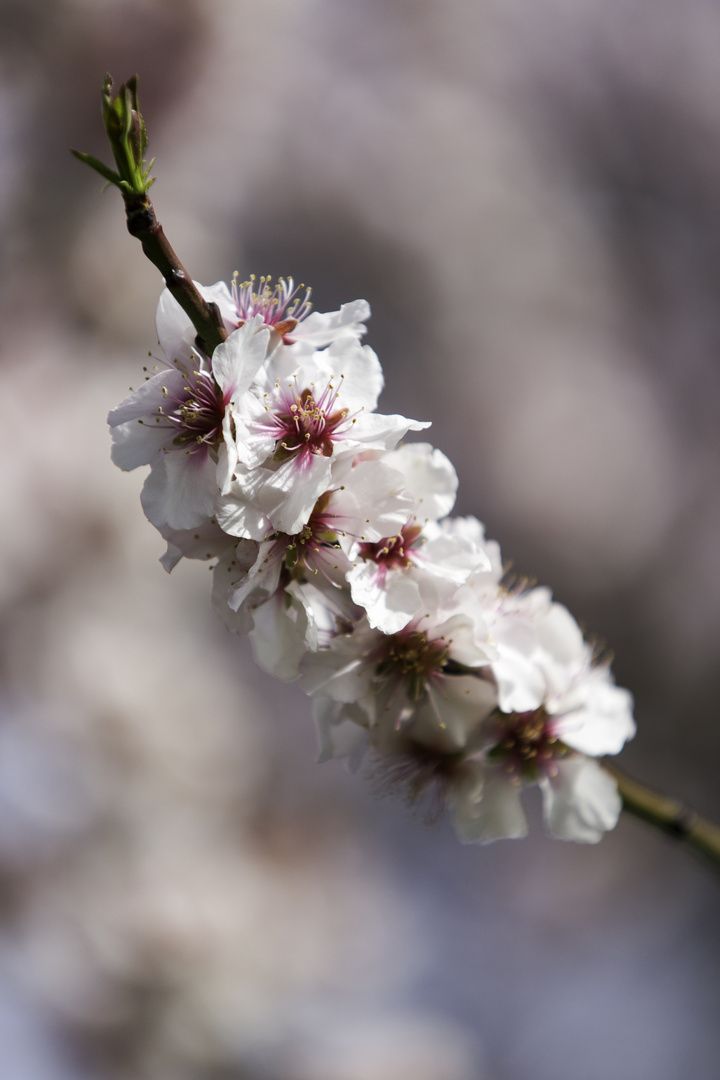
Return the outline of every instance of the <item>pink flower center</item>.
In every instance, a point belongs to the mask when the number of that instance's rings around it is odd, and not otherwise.
[[[428,683],[441,674],[449,652],[449,643],[442,639],[429,640],[424,632],[417,630],[404,630],[396,634],[388,636],[380,646],[376,674],[381,682],[395,682],[404,684],[409,697],[414,701],[418,701],[424,695]]]
[[[258,283],[253,274],[248,281],[238,284],[238,276],[236,272],[233,277],[232,292],[236,308],[239,327],[258,314],[262,314],[265,325],[273,329],[285,339],[310,312],[312,306],[310,302],[311,289],[307,288],[302,296],[303,285],[295,287],[293,279],[280,278],[277,284],[273,286],[271,277],[261,276]]]
[[[555,733],[555,718],[549,715],[541,708],[536,710],[520,713],[504,714],[497,712],[495,716],[498,742],[489,750],[488,757],[491,762],[501,763],[505,769],[519,779],[535,782],[543,776],[552,776],[556,771],[555,761],[568,755],[570,751]]]
[[[328,520],[327,509],[331,495],[329,491],[318,500],[307,523],[299,533],[280,537],[278,541],[284,548],[285,553],[284,558],[286,569],[293,570],[298,566],[305,567],[314,573],[326,571],[328,561],[334,563],[339,549],[338,539]]]
[[[186,376],[183,396],[169,394],[164,388],[163,392],[168,404],[167,408],[159,407],[156,423],[176,431],[171,443],[174,447],[187,449],[191,452],[202,447],[216,447],[222,438],[222,427],[225,411],[225,405],[222,392],[212,376],[204,372],[194,372],[192,376]]]
[[[374,562],[388,569],[403,569],[410,565],[412,561],[409,552],[415,546],[422,531],[422,526],[407,523],[398,534],[375,543],[364,542],[359,545],[359,555],[362,559]]]
[[[287,398],[284,410],[275,414],[272,424],[278,443],[274,457],[276,461],[285,461],[300,453],[331,457],[333,452],[333,442],[349,412],[345,409],[332,411],[337,399],[337,395],[331,383],[316,400],[313,390],[305,389],[292,400]]]

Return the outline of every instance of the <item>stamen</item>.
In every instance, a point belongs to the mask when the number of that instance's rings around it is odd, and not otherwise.
[[[265,323],[286,339],[299,324],[310,313],[312,306],[310,302],[311,290],[303,285],[295,286],[293,278],[279,278],[277,284],[273,286],[271,276],[261,276],[258,282],[253,274],[248,280],[239,284],[237,271],[233,276],[232,291],[238,318],[238,325],[242,325],[257,314],[262,314]],[[305,289],[304,297],[299,294]]]

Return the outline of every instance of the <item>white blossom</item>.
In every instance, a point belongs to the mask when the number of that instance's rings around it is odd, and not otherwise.
[[[339,463],[366,451],[392,448],[408,430],[419,430],[429,425],[400,416],[387,416],[373,412],[382,386],[382,374],[375,352],[351,340],[308,355],[296,363],[291,351],[279,346],[271,353],[250,390],[237,403],[233,411],[237,461],[234,479],[217,505],[218,519],[229,532],[261,540],[269,525],[274,531],[295,534],[305,525],[318,499],[330,488]]]
[[[296,287],[293,278],[280,278],[275,286],[269,276],[257,279],[253,274],[247,281],[240,283],[236,273],[232,285],[233,318],[238,326],[260,314],[264,323],[273,333],[275,343],[279,340],[286,345],[296,344],[302,349],[320,349],[340,340],[357,340],[366,332],[364,322],[370,317],[370,307],[366,301],[360,300],[342,305],[338,312],[321,313],[311,310],[311,289],[301,285]]]
[[[534,783],[541,787],[546,822],[551,832],[561,838],[593,843],[616,824],[621,805],[615,782],[593,758],[618,752],[635,731],[630,694],[615,686],[607,667],[594,662],[593,653],[567,609],[551,601],[546,590],[535,590],[520,596],[504,595],[496,611],[502,613],[492,624],[499,656],[490,662],[498,684],[498,707],[485,722],[485,778],[477,793],[477,808],[464,819],[461,831],[464,839],[488,840],[525,835],[526,824],[521,802],[522,788]]]
[[[444,580],[448,596],[474,572],[491,569],[490,560],[475,538],[461,535],[458,531],[436,520],[453,509],[458,478],[452,465],[445,455],[428,444],[414,442],[382,455],[383,462],[402,473],[408,494],[413,500],[412,512],[399,531],[376,542],[355,542],[349,546],[348,554],[355,564],[347,575],[353,600],[366,610],[369,624],[389,634],[398,632],[420,611],[423,603],[421,588],[424,575],[436,577],[436,589]]]
[[[438,607],[415,619],[397,634],[388,635],[374,629],[363,618],[350,633],[337,635],[326,649],[305,657],[301,666],[301,684],[306,693],[330,698],[342,705],[360,706],[367,715],[369,726],[389,725],[396,730],[429,730],[452,740],[456,748],[462,747],[487,716],[496,702],[494,685],[483,677],[483,670],[493,653],[491,644],[478,645],[481,635],[478,611],[450,605],[444,608]]]
[[[245,394],[265,357],[269,333],[259,319],[233,332],[215,351],[210,363],[194,349],[187,361],[179,360],[149,378],[107,417],[113,436],[113,461],[126,471],[148,463],[152,467],[143,490],[143,506],[150,521],[158,527],[166,526],[178,530],[191,529],[212,518],[218,484],[226,483],[226,470],[232,469],[235,458],[235,442],[231,435],[232,408],[238,398]],[[221,445],[225,452],[218,457]]]

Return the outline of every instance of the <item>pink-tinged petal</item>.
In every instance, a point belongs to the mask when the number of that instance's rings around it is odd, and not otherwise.
[[[499,770],[491,769],[486,775],[476,816],[464,818],[456,823],[460,839],[464,842],[478,842],[485,843],[504,838],[519,838],[527,835],[527,822],[522,806],[520,785],[513,782],[512,778]]]
[[[115,465],[125,471],[130,471],[140,466],[151,464],[164,450],[172,433],[165,428],[148,423],[141,423],[136,420],[127,424],[123,424],[111,429],[112,441],[111,458]]]
[[[622,803],[614,780],[594,759],[579,757],[557,762],[557,775],[541,782],[545,817],[549,829],[556,836],[562,839],[586,843],[597,843],[604,833],[616,826],[622,807]]]
[[[142,505],[148,519],[159,528],[166,525],[173,529],[190,529],[204,523],[213,516],[216,466],[209,454],[201,450],[195,453],[180,452],[164,454],[153,467],[145,482],[141,496]]]
[[[226,404],[234,401],[248,390],[265,358],[270,334],[269,329],[263,329],[263,317],[259,315],[230,334],[226,341],[217,346],[212,356],[212,372],[223,393],[223,399]]]

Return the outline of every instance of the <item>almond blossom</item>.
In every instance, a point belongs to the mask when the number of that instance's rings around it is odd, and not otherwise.
[[[328,313],[313,312],[310,301],[311,289],[301,285],[296,287],[293,278],[280,278],[275,286],[270,277],[261,276],[258,281],[254,275],[241,284],[236,273],[232,285],[233,315],[237,326],[261,314],[265,325],[286,344],[297,344],[314,349],[323,348],[342,338],[358,339],[366,332],[364,322],[370,315],[370,308],[366,301],[360,300],[342,305],[339,311]]]
[[[484,669],[494,654],[492,643],[483,639],[483,626],[479,610],[458,603],[456,596],[455,602],[440,606],[435,602],[428,603],[426,613],[414,619],[398,633],[388,635],[370,627],[366,619],[359,621],[350,633],[339,633],[325,650],[306,656],[301,667],[301,686],[309,695],[327,697],[340,704],[333,722],[342,718],[347,705],[353,706],[349,715],[356,717],[359,706],[368,727],[388,724],[396,730],[428,729],[452,740],[456,749],[463,747],[469,736],[489,714],[497,701],[493,682],[484,678]],[[427,590],[426,600],[437,601]]]
[[[631,694],[615,685],[607,666],[595,662],[593,653],[566,607],[550,601],[548,591],[535,589],[524,595],[503,597],[507,604],[504,617],[495,621],[497,656],[490,664],[498,685],[498,706],[484,723],[485,775],[477,794],[477,807],[462,824],[462,838],[486,840],[526,835],[527,825],[521,802],[522,788],[537,783],[542,790],[545,818],[551,832],[564,838],[596,843],[616,823],[622,806],[613,779],[592,758],[617,753],[634,734]]]
[[[237,403],[233,410],[237,464],[233,478],[217,504],[218,520],[225,530],[235,535],[262,540],[269,530],[294,534],[305,526],[318,499],[331,487],[339,464],[366,451],[390,449],[410,430],[420,430],[430,425],[397,415],[388,416],[373,412],[383,384],[382,373],[375,352],[352,341],[339,343],[296,360],[291,348],[278,347],[271,353],[249,391]]]
[[[231,424],[232,410],[236,400],[246,393],[266,355],[269,333],[259,318],[235,331],[215,350],[211,362],[193,348],[187,361],[177,356],[174,363],[166,362],[165,369],[150,377],[107,416],[113,437],[112,459],[121,469],[130,470],[145,464],[153,466],[143,489],[143,506],[150,521],[158,527],[166,525],[173,529],[190,529],[208,520],[213,514],[216,487],[226,481],[223,475],[236,459]],[[218,454],[221,444],[225,447],[221,466]]]
[[[400,631],[420,611],[423,602],[421,588],[424,575],[436,577],[436,588],[445,581],[448,594],[476,571],[489,570],[492,564],[475,536],[462,535],[459,530],[437,524],[437,519],[448,514],[454,504],[458,478],[451,463],[443,453],[427,444],[412,443],[386,453],[382,458],[386,464],[402,473],[408,494],[413,500],[412,512],[399,531],[376,542],[366,539],[350,543],[348,554],[355,564],[346,576],[354,602],[366,610],[369,625],[390,634]]]

